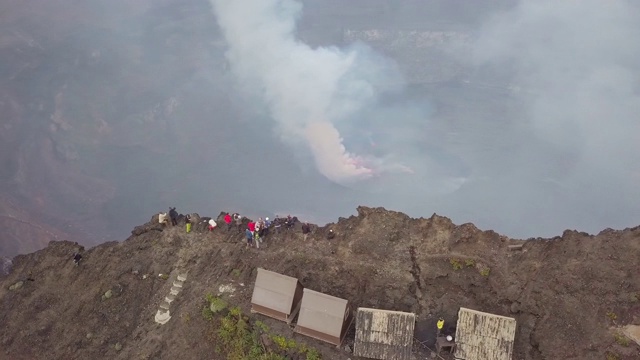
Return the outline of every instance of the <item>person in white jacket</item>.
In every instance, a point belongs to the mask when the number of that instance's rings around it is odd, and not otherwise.
[[[211,218],[208,222],[209,226],[208,227],[209,231],[213,231],[213,229],[215,229],[217,225],[217,223],[212,219]]]
[[[164,213],[160,213],[159,216],[159,222],[160,224],[164,224],[168,226],[169,224],[168,216],[166,212]]]

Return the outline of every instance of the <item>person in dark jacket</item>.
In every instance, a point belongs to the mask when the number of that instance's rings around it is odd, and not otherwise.
[[[234,221],[237,228],[238,232],[242,232],[242,217],[240,214],[236,213],[234,213],[232,217],[233,221]]]
[[[73,259],[75,266],[78,266],[80,261],[81,261],[82,257],[80,253],[76,252],[73,255]]]
[[[285,221],[285,227],[287,230],[291,230],[292,229],[294,225],[294,221],[290,214],[288,215]]]
[[[311,231],[310,225],[306,222],[302,225],[303,240],[307,240],[308,235]]]
[[[335,234],[332,228],[327,234],[326,237],[329,240],[331,240],[335,238]]]
[[[175,208],[176,207],[170,207],[169,216],[170,217],[172,226],[176,226],[177,224],[178,213],[177,212]]]

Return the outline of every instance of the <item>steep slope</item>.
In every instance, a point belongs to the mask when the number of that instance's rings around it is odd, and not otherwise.
[[[15,257],[12,273],[0,279],[0,328],[1,359],[34,359],[57,358],[80,359],[108,357],[122,359],[221,358],[209,337],[210,323],[201,315],[205,294],[217,294],[222,285],[230,302],[248,310],[256,268],[261,267],[299,278],[305,287],[348,299],[360,306],[415,312],[418,317],[416,337],[428,345],[432,343],[435,318],[443,315],[447,323],[453,324],[459,307],[466,307],[516,318],[518,322],[514,359],[605,359],[607,354],[620,359],[638,359],[640,351],[633,342],[624,346],[615,341],[613,327],[629,324],[640,324],[640,227],[622,231],[606,230],[595,236],[567,230],[561,238],[528,240],[520,250],[510,250],[509,245],[523,244],[490,231],[481,231],[471,224],[455,225],[447,218],[435,215],[430,218],[413,219],[403,214],[379,208],[359,207],[357,215],[314,230],[313,235],[304,242],[299,230],[271,235],[260,249],[246,249],[239,231],[220,228],[209,234],[201,222],[188,235],[182,226],[164,229],[157,224],[157,215],[148,223],[135,229],[127,241],[106,243],[86,251],[81,266],[74,267],[70,256],[79,246],[69,242],[52,242],[43,251]],[[154,315],[178,274],[189,274],[183,289],[171,306],[172,319],[165,325],[154,323]],[[321,350],[325,359],[348,359],[350,353],[292,333],[287,325],[259,317],[273,328]],[[338,236],[326,241],[325,233],[332,228]],[[10,286],[22,280],[22,287],[10,291]],[[103,300],[103,293],[112,290],[113,297]],[[167,280],[158,274],[171,274]]]

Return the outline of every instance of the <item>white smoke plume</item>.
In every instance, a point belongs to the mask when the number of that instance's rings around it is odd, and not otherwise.
[[[640,5],[633,1],[582,0],[578,1],[513,1],[497,10],[491,5],[484,16],[457,29],[462,47],[452,46],[448,53],[429,52],[433,57],[411,58],[419,64],[434,61],[433,72],[454,64],[461,69],[445,81],[409,87],[407,92],[388,97],[385,90],[398,91],[399,79],[393,65],[363,46],[340,49],[334,47],[312,48],[296,39],[295,21],[301,16],[302,6],[294,0],[212,0],[216,16],[228,44],[227,58],[237,79],[261,96],[278,128],[278,134],[298,152],[302,144],[314,156],[316,167],[326,177],[341,184],[352,183],[365,190],[356,201],[379,204],[418,215],[436,212],[515,236],[552,236],[569,227],[589,231],[634,225],[640,213],[640,149],[638,145],[640,102],[640,41]],[[406,9],[402,18],[416,11],[414,2],[397,2]],[[402,59],[414,53],[396,55],[402,67]],[[461,13],[454,5],[450,5],[452,14]],[[416,97],[404,96],[413,91],[420,92]],[[325,192],[317,198],[331,198]]]
[[[385,87],[387,79],[395,77],[394,67],[380,58],[376,58],[364,47],[342,50],[335,47],[314,49],[295,38],[295,21],[301,15],[302,6],[299,2],[291,0],[211,0],[214,10],[229,47],[227,57],[236,76],[259,92],[269,109],[271,116],[277,123],[283,139],[294,146],[304,142],[313,155],[318,170],[332,181],[343,184],[372,177],[383,168],[372,168],[378,162],[370,156],[359,156],[347,151],[338,125],[347,121],[367,105],[375,101],[381,87]]]
[[[473,207],[483,204],[491,209],[487,226],[506,229],[514,233],[541,234],[550,235],[568,227],[596,231],[608,227],[622,227],[636,224],[639,212],[640,150],[638,139],[640,131],[640,42],[633,40],[640,36],[640,7],[637,1],[582,0],[578,1],[521,0],[507,11],[496,12],[475,31],[476,38],[470,56],[466,57],[469,73],[484,74],[482,81],[497,83],[506,80],[513,91],[506,100],[514,99],[519,108],[492,130],[490,121],[483,121],[470,144],[479,150],[479,140],[484,134],[493,132],[495,141],[506,147],[492,146],[491,155],[475,158],[473,162],[475,172],[487,177],[485,181],[479,178],[460,196]]]

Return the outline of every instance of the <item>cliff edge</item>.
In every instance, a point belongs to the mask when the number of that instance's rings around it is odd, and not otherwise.
[[[189,234],[182,225],[167,228],[159,224],[157,214],[146,224],[136,227],[126,241],[105,243],[83,251],[79,266],[73,265],[72,254],[81,248],[77,243],[52,241],[45,249],[13,258],[10,274],[0,276],[0,359],[102,358],[129,359],[226,359],[212,338],[211,320],[202,315],[208,293],[222,298],[248,313],[257,267],[296,277],[305,287],[349,300],[356,306],[413,312],[417,315],[415,338],[427,347],[433,347],[436,318],[443,316],[447,324],[454,324],[460,306],[517,319],[513,359],[639,359],[640,347],[623,336],[622,326],[640,324],[640,227],[618,231],[607,229],[595,236],[570,230],[553,239],[513,240],[492,231],[481,231],[472,224],[454,225],[448,218],[436,215],[417,219],[381,208],[358,207],[358,214],[321,227],[312,225],[312,232],[305,241],[298,225],[290,231],[271,232],[259,249],[245,247],[244,233],[223,224],[209,233],[204,222],[196,222]],[[288,325],[253,314],[276,332],[318,349],[324,359],[353,359],[348,348],[339,348],[291,332]],[[171,319],[162,326],[153,319],[179,275],[186,276],[179,295],[171,303]],[[329,241],[325,235],[330,229],[337,235]],[[346,344],[354,342],[352,330]]]

